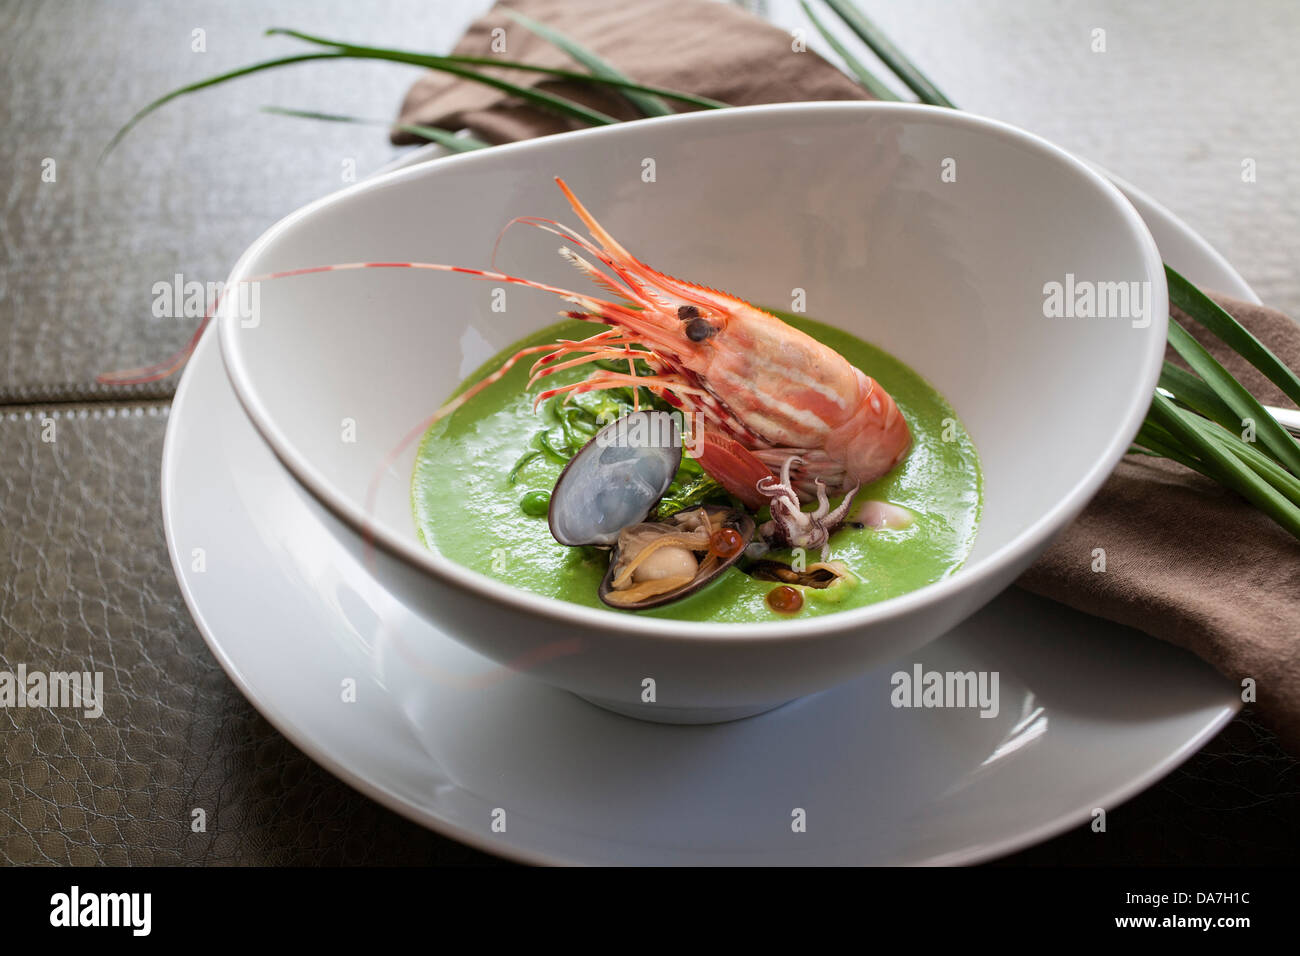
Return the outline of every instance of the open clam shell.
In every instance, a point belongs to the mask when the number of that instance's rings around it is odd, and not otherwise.
[[[613,546],[623,529],[643,521],[664,495],[680,466],[682,455],[681,430],[675,417],[667,411],[635,411],[602,428],[568,463],[555,483],[548,510],[548,523],[552,534],[559,543],[570,546],[590,545]]]
[[[709,505],[679,513],[665,522],[635,524],[624,529],[611,555],[609,568],[599,587],[599,598],[609,606],[621,610],[642,610],[661,606],[698,592],[732,566],[743,556],[755,533],[755,522],[747,513],[726,507]],[[707,513],[709,528],[714,532],[726,528],[739,534],[725,556],[709,553],[711,533],[701,533],[700,549],[676,544],[658,549],[660,553],[691,551],[691,557],[684,556],[689,579],[664,592],[641,595],[646,589],[646,582],[623,582],[623,587],[614,587],[626,574],[628,564],[656,538],[670,538],[675,541],[691,536],[682,532],[698,528],[697,518],[700,511]],[[653,571],[662,580],[677,580],[673,575],[681,569],[671,567],[672,555],[669,560]],[[658,590],[651,584],[649,590]]]

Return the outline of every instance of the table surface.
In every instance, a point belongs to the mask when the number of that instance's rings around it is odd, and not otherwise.
[[[362,42],[444,51],[488,4],[483,0],[358,2],[7,2],[0,6],[2,150],[10,177],[0,216],[0,565],[0,670],[101,670],[105,673],[106,714],[94,721],[65,710],[4,708],[0,720],[0,860],[10,863],[203,863],[292,864],[492,862],[491,858],[421,829],[357,794],[306,758],[269,726],[224,676],[189,618],[171,572],[158,509],[160,456],[173,380],[123,393],[95,386],[97,372],[151,362],[185,343],[197,320],[154,317],[157,283],[221,280],[242,249],[282,215],[379,167],[396,154],[381,130],[267,115],[265,104],[388,119],[415,73],[409,66],[368,63],[307,64],[252,77],[175,103],[151,117],[101,163],[99,150],[130,113],[163,91],[222,70],[298,50],[292,41],[260,35],[275,24]],[[1174,210],[1227,257],[1267,303],[1300,316],[1300,135],[1300,65],[1291,48],[1300,30],[1300,5],[1289,0],[1126,2],[1120,0],[867,2],[861,4],[959,105],[1037,132],[1139,186]],[[1083,828],[1006,859],[1015,863],[1175,863],[1292,862],[1300,845],[1300,767],[1247,710],[1183,767],[1114,814],[1104,838]],[[748,5],[786,28],[807,27],[796,0],[750,0]],[[42,419],[59,412],[57,442],[42,441]],[[193,807],[207,807],[206,831],[190,827]],[[1105,30],[1106,50],[1093,52],[1095,30]]]

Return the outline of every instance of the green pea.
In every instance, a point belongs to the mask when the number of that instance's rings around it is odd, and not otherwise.
[[[522,497],[520,504],[522,510],[527,516],[538,517],[544,516],[548,513],[551,494],[547,491],[541,490],[535,490],[527,493]]]

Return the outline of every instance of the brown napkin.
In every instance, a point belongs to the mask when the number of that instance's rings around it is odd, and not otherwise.
[[[1127,455],[1090,505],[1018,582],[1023,587],[1086,612],[1129,625],[1193,651],[1234,681],[1254,679],[1260,708],[1292,750],[1300,753],[1300,543],[1233,493],[1168,460]],[[708,96],[736,105],[783,101],[870,98],[857,85],[812,51],[792,56],[790,35],[732,6],[704,0],[652,0],[629,7],[598,0],[511,0],[509,6],[560,29],[640,82]],[[571,129],[568,122],[489,89],[435,72],[415,83],[402,106],[401,122],[468,127],[494,143]],[[499,12],[499,7],[473,25],[454,52],[488,57],[494,28],[504,28],[508,58],[574,69],[567,57]],[[1220,296],[1219,301],[1293,368],[1300,368],[1300,326],[1273,310]],[[1206,347],[1266,404],[1291,406],[1273,384],[1187,319],[1183,319]],[[635,115],[617,94],[548,81],[539,85],[620,117]],[[1105,549],[1105,572],[1094,572],[1094,548]],[[509,79],[519,83],[526,74],[511,72]]]
[[[793,53],[792,36],[732,5],[704,0],[641,0],[634,4],[613,3],[608,0],[513,0],[494,9],[473,24],[452,53],[460,56],[493,56],[547,67],[585,71],[564,53],[506,16],[500,9],[507,6],[563,32],[614,65],[637,82],[709,97],[737,106],[774,102],[871,98],[854,82],[814,52]],[[413,85],[402,104],[399,123],[473,129],[488,142],[499,143],[581,128],[584,124],[558,116],[481,84],[461,81],[449,74],[430,72]],[[566,97],[621,120],[641,115],[616,91],[515,70],[495,70],[499,78]],[[493,30],[504,30],[505,53],[493,51]],[[421,141],[397,130],[391,140],[398,144]]]
[[[1300,753],[1300,543],[1238,495],[1169,460],[1131,454],[1123,459],[1081,516],[1059,536],[1040,559],[1017,582],[1020,586],[1091,614],[1118,621],[1193,651],[1235,682],[1254,679],[1260,709],[1291,751]],[[1214,298],[1291,368],[1300,370],[1300,326],[1279,311],[1216,294]],[[1241,358],[1177,310],[1174,315],[1244,385],[1265,404],[1294,408],[1281,391]],[[1099,548],[1105,551],[1105,572],[1093,571],[1093,551]]]

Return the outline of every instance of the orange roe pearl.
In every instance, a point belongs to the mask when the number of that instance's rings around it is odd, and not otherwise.
[[[709,540],[709,554],[725,560],[731,558],[744,548],[744,539],[740,532],[732,528],[723,527],[713,532]]]
[[[800,591],[792,587],[782,585],[772,589],[766,596],[766,602],[771,609],[779,613],[792,614],[798,612],[803,604],[803,597]]]

